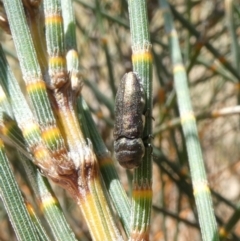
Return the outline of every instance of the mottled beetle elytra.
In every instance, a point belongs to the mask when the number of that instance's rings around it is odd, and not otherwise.
[[[145,103],[144,92],[143,88],[140,82],[140,79],[137,74],[133,72],[128,72],[130,73],[125,74],[121,81],[116,95],[115,104],[115,114],[114,137],[114,149],[116,158],[119,163],[124,167],[130,169],[138,167],[141,163],[141,161],[145,151],[144,145],[142,140],[143,128],[143,115]]]

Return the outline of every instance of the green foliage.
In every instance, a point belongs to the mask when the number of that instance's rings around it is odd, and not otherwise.
[[[240,24],[240,5],[232,0],[218,1],[171,1],[165,1],[121,0],[117,1],[47,0],[40,1],[2,0],[1,5],[1,25],[0,74],[0,195],[4,207],[0,206],[0,240],[147,240],[202,240],[207,241],[224,240],[239,240],[238,223],[240,215],[238,199],[240,194],[238,175],[239,145],[239,126],[240,100],[239,47],[238,35]],[[145,105],[143,116],[144,126],[142,137],[145,153],[140,167],[133,170],[124,170],[115,160],[113,146],[114,111],[115,105],[114,101],[119,84],[124,74],[131,71],[136,72],[144,89]]]

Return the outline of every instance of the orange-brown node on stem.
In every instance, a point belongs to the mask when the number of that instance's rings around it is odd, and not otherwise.
[[[109,166],[113,166],[114,164],[113,160],[110,156],[109,153],[105,153],[107,154],[101,156],[97,155],[98,160],[99,162],[100,168]]]
[[[130,236],[130,240],[133,241],[149,241],[149,228],[148,226],[147,230],[141,230],[135,229],[131,232]],[[141,229],[140,226],[139,228]]]
[[[148,182],[143,182],[139,184],[138,183],[134,183],[133,186],[132,195],[133,199],[151,199],[152,197],[152,191],[151,184]]]
[[[152,189],[139,189],[137,190],[133,190],[132,195],[134,199],[141,199],[145,198],[143,199],[150,198],[148,199],[152,198]]]
[[[25,201],[25,204],[29,214],[32,216],[34,216],[35,213],[34,212],[33,206],[27,201]]]

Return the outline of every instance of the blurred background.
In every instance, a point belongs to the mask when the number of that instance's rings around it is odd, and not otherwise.
[[[176,0],[169,1],[174,19],[181,47],[183,60],[188,74],[189,84],[193,108],[197,119],[198,128],[208,179],[212,192],[215,213],[220,228],[226,224],[234,213],[240,212],[236,209],[240,206],[240,115],[240,50],[239,46],[240,30],[240,1],[222,0]],[[185,143],[180,123],[174,87],[168,42],[168,37],[165,33],[162,11],[157,0],[147,1],[151,40],[153,48],[153,179],[153,201],[151,235],[150,240],[179,241],[201,240],[192,190]],[[128,17],[127,0],[91,0],[87,1],[75,0],[74,7],[76,16],[78,47],[81,66],[81,73],[84,84],[82,94],[89,106],[99,131],[111,153],[113,152],[114,99],[119,82],[125,73],[132,70],[131,57],[131,42]],[[62,189],[55,187],[56,194],[62,206],[67,219],[78,238],[84,233],[91,240],[86,226],[82,220],[80,211],[75,204]],[[0,29],[0,39],[12,68],[20,83],[22,83],[22,76],[16,56],[11,36],[4,31]],[[0,204],[0,241],[11,241],[16,239],[1,202]],[[32,196],[24,177],[20,175],[21,166],[16,162],[14,151],[9,147],[13,170],[24,194],[31,203]],[[116,167],[122,182],[127,192],[131,189],[130,183],[132,172],[124,170],[116,162]],[[239,213],[235,226],[225,240],[240,240]],[[24,84],[20,84],[24,92]],[[4,14],[3,6],[0,13]]]

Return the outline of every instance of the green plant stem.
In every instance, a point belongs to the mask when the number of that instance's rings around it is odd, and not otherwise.
[[[130,220],[130,204],[126,194],[121,184],[112,159],[107,148],[99,134],[86,103],[82,98],[78,98],[78,108],[80,113],[83,113],[88,127],[89,127],[89,136],[92,141],[95,152],[100,166],[100,170],[104,181],[111,198],[121,221],[124,229],[127,235],[129,235],[130,231],[129,218]]]
[[[57,178],[56,168],[60,173],[69,172],[69,160],[63,139],[57,125],[50,103],[45,82],[44,82],[40,66],[38,62],[36,53],[27,23],[22,3],[22,2],[18,0],[9,1],[9,0],[4,1],[4,5],[8,18],[16,50],[20,63],[20,65],[26,85],[27,91],[36,114],[38,124],[33,118],[30,123],[26,121],[22,127],[27,136],[30,132],[34,136],[40,130],[43,141],[49,149],[51,153],[50,156],[46,147],[36,148],[31,151],[36,152],[40,149],[44,149],[45,157],[40,161],[36,161],[38,165],[42,168],[46,175]],[[58,167],[53,167],[53,162],[57,162]],[[48,75],[44,77],[48,80]],[[60,153],[61,158],[57,158]],[[44,157],[43,154],[38,156]]]
[[[210,191],[207,180],[204,165],[197,129],[195,117],[192,109],[190,95],[188,87],[187,77],[185,69],[182,63],[180,48],[176,31],[173,24],[173,20],[168,3],[164,0],[160,0],[159,3],[164,13],[165,27],[166,32],[169,38],[169,43],[171,55],[171,59],[173,64],[173,70],[174,80],[182,126],[186,142],[190,168],[193,186],[193,190],[197,208],[199,221],[203,240],[208,241],[210,240],[215,241],[219,240],[216,222],[213,210],[213,206]]]
[[[20,149],[19,153],[19,157],[22,164],[26,173],[27,173],[27,177],[35,194],[38,204],[45,217],[48,222],[55,239],[61,241],[65,240],[74,241],[75,239],[73,233],[63,215],[63,213],[60,207],[57,199],[54,195],[47,181],[32,163],[32,162],[24,156],[26,151],[24,152]],[[24,139],[20,130],[16,124],[11,118],[6,116],[7,115],[2,114],[1,118],[1,131],[5,133],[5,136],[9,138],[13,147],[19,149],[17,145],[22,145],[25,150]],[[42,236],[46,235],[44,229],[39,222],[34,216],[33,218],[36,222],[37,227],[38,231],[38,235]],[[27,155],[28,158],[31,158],[31,156]],[[3,126],[5,122],[7,126]],[[32,214],[31,209],[30,210],[30,214]]]
[[[40,66],[38,62],[36,53],[31,37],[29,29],[27,23],[22,4],[21,0],[4,0],[4,6],[7,14],[10,27],[13,39],[23,75],[23,79],[24,79],[27,86],[27,90],[29,94],[31,100],[36,112],[40,126],[48,125],[49,123],[54,122],[54,117],[50,105],[47,94],[46,89],[41,72]]]
[[[188,180],[188,176],[187,176],[182,172],[181,167],[168,160],[167,159],[161,152],[159,149],[154,148],[153,154],[154,156],[154,160],[155,162],[163,172],[167,174],[174,183],[178,186],[179,190],[180,190],[188,196],[190,204],[192,204],[193,200],[193,196],[192,187]],[[225,198],[213,190],[211,190],[212,194],[220,201],[227,205],[234,210],[234,213],[238,213],[238,209],[235,205]],[[225,226],[223,222],[220,218],[220,217],[216,216],[218,222],[220,226],[219,234],[222,239],[226,238],[231,230],[225,231]],[[238,240],[237,236],[232,232],[231,234],[234,238],[234,240]],[[229,222],[232,219],[230,218]],[[232,225],[233,223],[229,224]]]
[[[41,223],[39,218],[37,216],[32,205],[28,202],[25,201],[26,206],[29,214],[35,226],[36,230],[37,233],[40,241],[51,241],[51,240],[48,236]]]
[[[65,44],[67,48],[67,62],[68,70],[71,74],[70,75],[71,87],[72,89],[66,98],[67,105],[64,111],[71,112],[71,118],[75,120],[71,122],[69,126],[65,125],[65,133],[70,132],[70,128],[75,131],[68,137],[73,140],[69,143],[69,147],[74,157],[78,160],[78,165],[75,164],[78,172],[78,189],[77,200],[88,226],[93,239],[94,240],[122,240],[122,238],[112,214],[107,197],[106,196],[105,187],[102,183],[99,167],[95,153],[94,153],[90,139],[86,143],[84,134],[88,134],[89,124],[82,122],[86,119],[82,116],[81,123],[79,123],[78,112],[81,116],[83,111],[77,112],[77,98],[81,90],[81,81],[79,73],[79,65],[76,41],[76,39]],[[65,41],[76,37],[75,32],[75,22],[73,18],[73,8],[65,6],[72,4],[71,0],[66,1],[62,1],[62,7],[63,15],[67,17],[64,20],[64,29]],[[66,114],[63,113],[62,123],[66,122]],[[77,138],[76,135],[79,131],[79,135]],[[66,109],[70,107],[70,110]],[[81,131],[85,129],[87,131]]]
[[[20,157],[26,173],[35,195],[36,199],[41,210],[50,227],[52,232],[55,239],[59,241],[76,241],[75,235],[69,226],[63,214],[63,212],[58,201],[51,188],[46,178],[42,176],[42,175],[34,166],[31,162],[21,155]]]
[[[51,168],[51,158],[50,154],[44,145],[44,141],[42,140],[40,127],[36,121],[32,112],[25,98],[21,91],[19,84],[13,74],[8,64],[3,51],[2,47],[0,45],[0,82],[6,94],[11,101],[11,108],[18,125],[22,132],[27,146],[33,156],[33,161],[39,166],[44,169],[47,173],[51,175],[56,175],[55,170]],[[21,146],[25,147],[23,141],[16,140],[18,147]],[[14,136],[17,133],[12,133],[13,137],[11,137],[14,139],[18,138],[18,135]],[[38,155],[40,149],[42,151],[42,155]],[[30,154],[26,155],[29,156]]]
[[[128,0],[129,8],[130,29],[132,46],[132,55],[133,71],[137,73],[139,76],[145,92],[146,102],[145,125],[143,133],[143,137],[147,138],[144,157],[141,166],[134,170],[132,190],[131,229],[131,240],[149,240],[150,222],[152,195],[152,163],[151,154],[152,150],[151,146],[151,138],[148,139],[152,132],[152,61],[151,46],[148,25],[148,21],[146,1],[140,0]]]
[[[17,237],[19,241],[30,241],[34,240],[38,241],[39,239],[35,228],[27,211],[23,198],[15,180],[14,176],[9,166],[7,157],[5,152],[5,148],[1,139],[0,141],[0,187],[1,185],[0,191],[0,195],[9,217]]]

